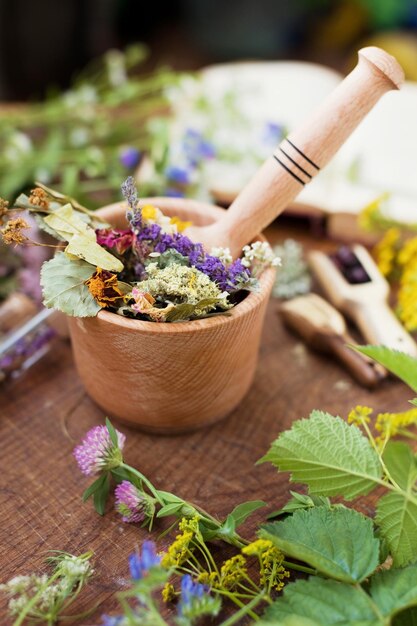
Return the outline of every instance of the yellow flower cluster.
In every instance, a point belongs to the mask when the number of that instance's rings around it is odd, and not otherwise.
[[[203,571],[197,576],[197,581],[203,584],[208,586],[210,588],[214,588],[218,587],[219,579],[218,573],[213,571],[209,572],[207,571]]]
[[[370,423],[370,418],[369,416],[373,413],[373,409],[369,407],[365,406],[358,405],[350,411],[348,415],[348,422],[357,426],[361,426],[365,423]]]
[[[381,208],[383,204],[389,197],[389,193],[385,192],[378,197],[366,206],[361,212],[359,216],[359,226],[365,230],[372,231],[379,226],[384,220],[382,213]]]
[[[261,565],[260,578],[260,584],[264,587],[271,587],[278,591],[282,589],[285,584],[284,580],[290,576],[290,574],[283,565],[284,556],[280,550],[269,540],[257,540],[241,549],[243,553],[249,555],[258,556]]]
[[[163,567],[168,568],[175,567],[185,562],[193,550],[193,546],[191,545],[194,535],[192,531],[185,531],[175,537],[176,538],[173,543],[169,546],[167,552],[162,556],[161,563]]]
[[[376,257],[377,264],[381,272],[384,276],[389,277],[393,272],[396,266],[397,255],[401,244],[401,231],[397,228],[391,228],[386,231],[384,236],[374,248],[374,253]]]
[[[412,425],[417,424],[417,407],[404,412],[394,413],[379,413],[376,419],[375,428],[381,434],[378,440],[384,440],[396,435],[400,429],[404,429]]]
[[[402,269],[398,294],[398,312],[401,319],[407,329],[411,331],[417,329],[417,237],[409,240],[403,247],[398,256],[398,262]]]
[[[176,596],[175,588],[170,582],[166,583],[162,590],[161,595],[164,602],[167,603],[174,600]]]
[[[247,575],[246,560],[243,555],[236,555],[225,561],[221,567],[219,586],[224,589],[234,589],[242,579]]]

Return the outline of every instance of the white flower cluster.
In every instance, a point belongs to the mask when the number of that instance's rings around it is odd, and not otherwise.
[[[228,265],[232,263],[233,259],[229,248],[217,247],[213,247],[210,252],[211,255],[219,258],[222,263],[227,266]]]
[[[261,273],[267,266],[277,267],[281,265],[281,259],[275,255],[270,245],[266,242],[257,241],[249,245],[243,247],[243,252],[242,265],[252,269],[252,275],[256,275]]]

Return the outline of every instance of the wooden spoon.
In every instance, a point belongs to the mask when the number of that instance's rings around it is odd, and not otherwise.
[[[284,139],[275,152],[261,167],[231,205],[223,217],[211,226],[187,228],[186,234],[195,241],[201,242],[208,249],[214,246],[229,247],[234,257],[239,256],[243,246],[251,241],[285,209],[301,190],[330,160],[383,94],[390,90],[399,88],[405,79],[402,68],[392,56],[377,47],[367,47],[359,51],[359,61],[354,69],[299,128]]]

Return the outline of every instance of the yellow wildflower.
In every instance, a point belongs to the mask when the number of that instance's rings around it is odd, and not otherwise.
[[[179,218],[179,217],[175,216],[170,219],[171,224],[175,225],[177,228],[177,232],[182,232],[187,228],[193,225],[191,221],[184,221]]]
[[[378,266],[382,274],[387,277],[391,275],[395,267],[396,259],[398,253],[401,240],[401,231],[397,228],[391,228],[386,231],[384,236],[374,248],[374,252]]]
[[[170,583],[166,583],[161,592],[162,598],[165,603],[167,603],[174,600],[176,596],[175,590],[173,585]]]
[[[193,546],[190,545],[194,536],[193,532],[187,531],[177,535],[175,541],[169,546],[167,551],[163,556],[161,562],[162,566],[166,568],[175,567],[185,562],[190,554],[193,550]]]
[[[410,426],[417,424],[417,408],[413,408],[407,411],[396,413],[381,413],[377,415],[375,426],[376,430],[382,434],[377,440],[384,440],[396,435],[401,429],[405,429]]]
[[[220,574],[220,580],[218,584],[220,588],[227,589],[232,589],[247,575],[246,560],[244,556],[239,554],[225,561],[221,567]]]
[[[398,293],[398,314],[401,320],[407,329],[407,330],[412,331],[417,329],[417,256],[415,257],[410,256],[406,266],[401,277]],[[407,253],[411,256],[411,245]],[[407,254],[406,256],[403,261],[407,258]]]
[[[361,426],[365,423],[370,423],[370,418],[369,416],[373,413],[373,409],[369,407],[365,406],[358,405],[350,411],[348,415],[348,423],[351,423],[357,426]]]
[[[414,237],[405,242],[405,243],[400,251],[398,255],[398,261],[400,265],[405,266],[409,265],[411,261],[412,262],[416,262],[417,258],[417,237]]]
[[[359,226],[365,230],[372,231],[381,224],[381,217],[383,222],[383,218],[381,212],[381,206],[389,196],[389,192],[385,192],[378,197],[367,205],[361,212],[359,216]]]
[[[49,203],[46,192],[40,188],[36,188],[31,190],[31,194],[29,197],[29,202],[32,206],[36,206],[43,209],[47,209],[49,207]]]
[[[12,219],[7,222],[4,228],[0,229],[1,234],[3,239],[3,242],[8,245],[15,243],[16,245],[25,243],[28,239],[22,232],[22,230],[29,228],[29,224],[22,218],[18,218]]]
[[[142,218],[146,221],[155,221],[157,217],[157,211],[158,211],[156,207],[150,204],[148,204],[141,208]]]
[[[190,518],[183,517],[179,523],[179,529],[183,532],[191,532],[195,535],[200,534],[199,523],[200,519],[201,519],[199,515],[195,515]]]
[[[251,556],[260,556],[264,552],[273,546],[272,542],[268,540],[258,539],[253,542],[242,548],[242,553]]]
[[[197,577],[197,581],[203,584],[208,586],[210,588],[215,588],[219,586],[219,578],[217,573],[215,572],[202,571]]]

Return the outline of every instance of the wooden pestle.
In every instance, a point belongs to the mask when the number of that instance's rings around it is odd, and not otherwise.
[[[383,94],[390,90],[399,88],[404,80],[403,70],[394,57],[376,47],[367,47],[360,50],[358,64],[353,70],[300,127],[283,140],[275,152],[261,167],[231,205],[223,217],[213,225],[187,228],[186,234],[195,241],[201,242],[208,249],[214,246],[229,247],[234,257],[239,256],[243,246],[251,241],[283,211],[296,197],[301,190],[331,159],[357,126],[373,107]]]

